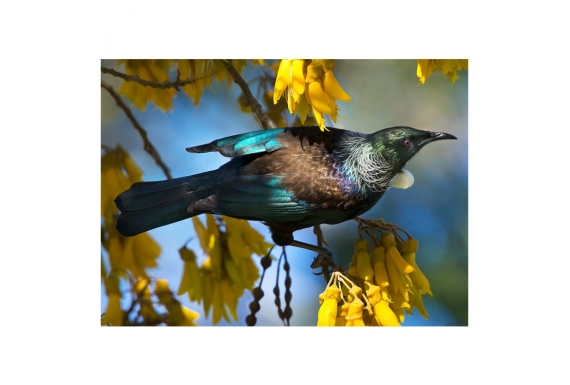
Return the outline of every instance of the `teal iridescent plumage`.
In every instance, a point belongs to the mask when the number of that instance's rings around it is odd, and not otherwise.
[[[390,186],[402,187],[410,184],[410,173],[401,172],[404,166],[425,144],[442,139],[456,139],[452,135],[418,130],[408,127],[391,127],[369,135],[332,128],[324,132],[317,127],[299,127],[295,128],[280,128],[231,136],[202,145],[188,148],[188,152],[199,153],[216,151],[232,159],[218,169],[190,176],[159,182],[138,182],[114,200],[121,213],[116,226],[121,234],[130,236],[204,213],[220,214],[243,219],[262,221],[269,226],[275,243],[281,245],[293,243],[293,231],[320,224],[336,224],[353,218],[369,210]]]

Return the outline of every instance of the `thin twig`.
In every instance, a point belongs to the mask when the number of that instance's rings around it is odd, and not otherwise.
[[[223,60],[224,65],[232,77],[235,83],[241,88],[248,105],[251,106],[253,112],[261,123],[263,129],[275,128],[276,126],[270,117],[264,112],[262,107],[257,101],[253,95],[247,83],[235,68],[231,62],[231,60]]]
[[[122,73],[110,68],[101,67],[101,72],[109,74],[121,78],[126,81],[132,81],[140,84],[144,86],[147,86],[155,88],[164,89],[174,88],[178,91],[180,91],[179,87],[194,83],[199,80],[207,78],[219,72],[222,68],[219,69],[211,73],[198,78],[190,79],[180,80],[179,76],[180,74],[178,73],[176,81],[171,81],[167,80],[163,82],[158,82],[145,80],[136,75],[129,75]]]
[[[120,95],[114,90],[112,86],[108,84],[101,80],[101,87],[107,90],[115,100],[118,106],[122,109],[129,119],[135,128],[139,133],[143,141],[144,146],[144,150],[155,160],[156,164],[160,167],[167,177],[169,179],[173,179],[168,168],[164,163],[161,158],[156,149],[149,140],[146,132],[138,122],[133,115],[130,109],[122,100]]]
[[[313,231],[317,238],[318,245],[319,247],[323,247],[323,244],[330,247],[330,246],[326,241],[324,238],[323,232],[322,231],[320,225],[315,225]]]

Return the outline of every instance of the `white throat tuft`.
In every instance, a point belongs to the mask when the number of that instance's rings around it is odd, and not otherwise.
[[[414,176],[408,170],[404,169],[401,170],[401,171],[394,176],[390,182],[389,187],[404,189],[406,189],[412,186],[414,182]]]

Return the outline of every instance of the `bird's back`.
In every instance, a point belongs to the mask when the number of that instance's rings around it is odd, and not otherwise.
[[[347,209],[362,204],[365,198],[363,194],[344,172],[342,168],[342,160],[339,155],[340,149],[339,144],[344,130],[333,129],[329,131],[321,132],[318,126],[310,129],[304,128],[287,130],[278,136],[282,147],[278,150],[255,159],[242,169],[241,174],[246,175],[270,175],[282,177],[280,184],[285,189],[294,193],[295,200],[309,206],[313,209]]]

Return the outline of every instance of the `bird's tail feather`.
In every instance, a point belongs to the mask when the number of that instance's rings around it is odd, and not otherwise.
[[[215,193],[216,185],[216,179],[211,172],[192,176],[157,182],[141,182],[133,184],[130,189],[117,196],[115,202],[121,213],[118,219],[116,228],[122,235],[131,236],[159,227],[186,219],[198,214],[197,212],[188,212],[188,207],[197,201]]]

